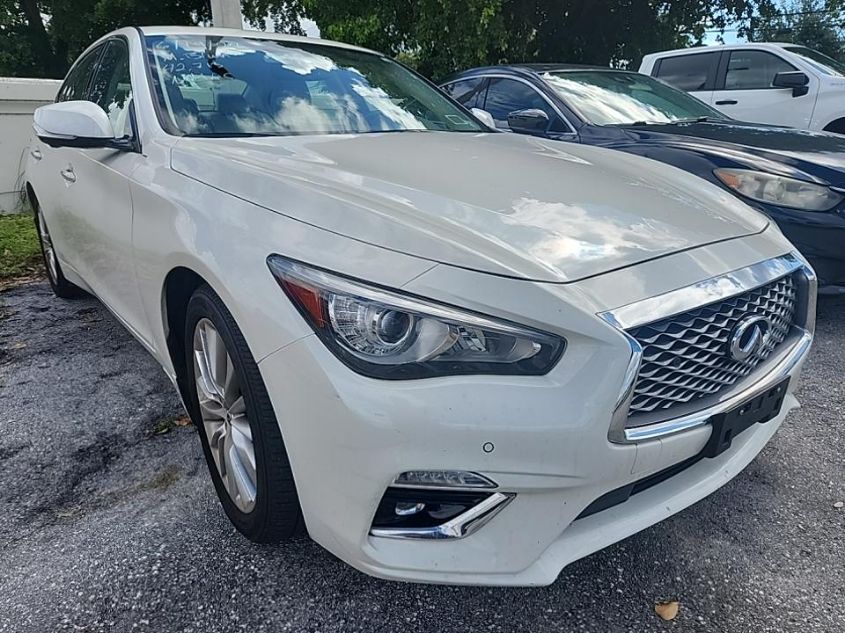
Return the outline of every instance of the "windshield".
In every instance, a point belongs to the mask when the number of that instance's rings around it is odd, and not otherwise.
[[[479,124],[440,92],[391,59],[374,54],[318,44],[234,37],[193,35],[147,36],[146,41],[154,88],[163,125],[172,133],[191,136],[232,136],[357,133],[437,130],[459,132],[483,131]]]
[[[830,57],[816,50],[801,46],[784,46],[785,49],[801,57],[810,63],[815,68],[824,74],[832,76],[845,76],[845,64]]]
[[[596,125],[617,125],[651,123],[668,123],[706,118],[716,120],[726,120],[725,116],[698,99],[645,75],[633,73],[597,70],[599,71],[566,71],[546,73],[541,76],[569,106],[581,114],[587,121]]]

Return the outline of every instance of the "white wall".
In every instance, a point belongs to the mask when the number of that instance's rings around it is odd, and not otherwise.
[[[25,159],[32,127],[32,114],[37,107],[52,102],[62,82],[51,80],[0,77],[0,213],[8,213],[20,210],[20,199],[19,195],[22,185],[22,170],[26,163]]]

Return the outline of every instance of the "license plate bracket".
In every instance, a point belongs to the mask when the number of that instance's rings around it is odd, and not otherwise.
[[[728,411],[712,416],[710,420],[712,427],[711,437],[701,454],[705,457],[715,457],[730,448],[733,438],[754,425],[760,423],[765,423],[776,417],[779,413],[789,384],[789,378],[786,379]]]

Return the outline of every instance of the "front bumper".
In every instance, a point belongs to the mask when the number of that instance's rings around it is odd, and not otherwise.
[[[664,436],[623,443],[609,437],[621,388],[626,380],[630,350],[623,334],[598,318],[585,319],[581,312],[561,315],[561,288],[545,286],[539,294],[519,297],[519,292],[534,292],[544,285],[473,275],[475,296],[484,296],[487,281],[491,295],[506,296],[516,306],[529,301],[542,323],[562,322],[569,346],[563,360],[547,375],[538,377],[464,376],[407,381],[382,381],[357,375],[340,363],[314,335],[300,339],[262,360],[260,364],[287,446],[308,530],[312,538],[345,561],[367,573],[389,579],[456,584],[539,585],[552,583],[565,565],[632,534],[688,506],[717,489],[744,468],[763,447],[797,403],[793,394],[808,346],[795,347],[789,363],[776,364],[779,380],[789,377],[789,389],[778,416],[741,433],[726,452],[697,462],[687,469],[613,507],[578,520],[583,511],[606,494],[701,454],[712,433],[709,424],[698,424]],[[488,524],[465,538],[433,541],[407,540],[372,535],[370,527],[380,499],[398,473],[415,469],[475,471],[497,483],[499,492],[516,495]],[[433,274],[425,291],[450,286]]]
[[[332,380],[319,365],[333,360],[315,337],[309,337],[265,359],[261,364],[288,446],[310,537],[346,562],[371,575],[394,580],[456,584],[513,585],[545,585],[553,582],[565,565],[631,535],[695,503],[729,481],[756,456],[797,403],[790,391],[777,418],[749,429],[735,439],[731,448],[714,459],[706,459],[619,505],[576,521],[585,508],[607,493],[697,455],[709,441],[710,426],[701,426],[670,437],[629,445],[614,444],[589,432],[588,427],[603,424],[606,437],[608,415],[582,420],[566,414],[567,404],[545,399],[530,386],[513,384],[431,384],[419,386],[370,384],[370,379]],[[479,472],[516,496],[489,524],[465,539],[440,541],[402,540],[370,536],[370,525],[381,496],[396,474],[409,468],[464,469]],[[791,386],[797,383],[800,362],[789,373]],[[481,447],[488,441],[496,447],[488,454]],[[296,425],[283,423],[287,418],[300,420]]]
[[[845,292],[845,208],[823,213],[786,209],[769,205],[764,205],[760,208],[773,219],[784,234],[810,263],[818,276],[820,286],[826,287],[829,293],[839,287]]]

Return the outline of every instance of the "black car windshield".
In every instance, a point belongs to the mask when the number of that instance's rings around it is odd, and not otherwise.
[[[193,136],[232,136],[357,133],[437,130],[457,132],[482,132],[481,125],[437,90],[394,61],[376,54],[307,42],[186,34],[146,37],[148,57],[162,124],[173,134]]]
[[[815,68],[824,74],[832,76],[837,76],[841,77],[845,76],[845,64],[818,51],[802,46],[784,46],[785,49],[803,58],[807,61]]]
[[[542,73],[542,79],[558,94],[562,100],[590,123],[598,125],[657,124],[702,119],[727,120],[727,117],[698,99],[645,75],[629,72],[605,70],[586,71],[563,71]]]

